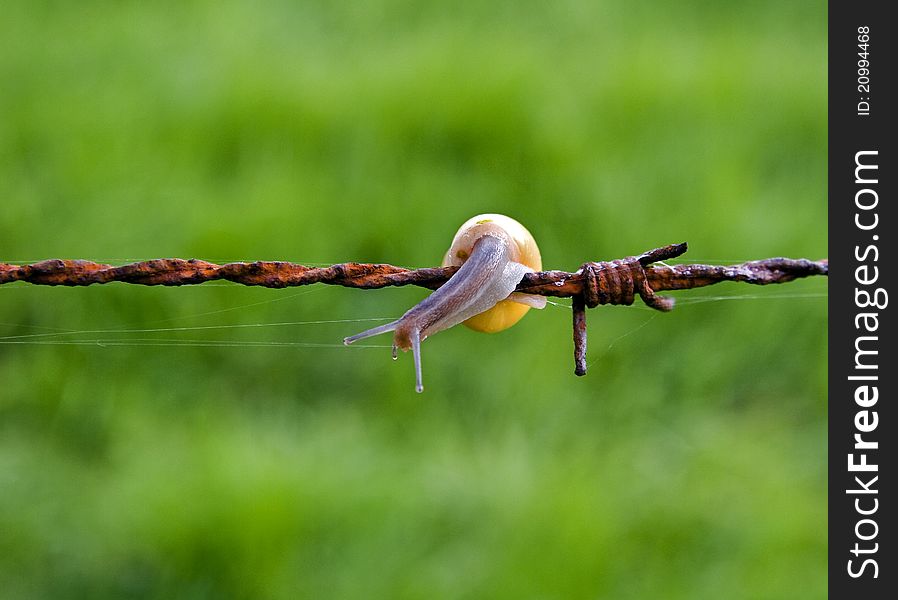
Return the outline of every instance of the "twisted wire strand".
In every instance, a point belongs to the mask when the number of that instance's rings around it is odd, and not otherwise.
[[[607,304],[630,306],[638,295],[648,307],[669,312],[674,306],[674,298],[656,295],[658,291],[691,289],[728,281],[760,285],[785,283],[798,278],[828,274],[828,260],[813,261],[805,259],[771,258],[727,266],[697,264],[667,265],[653,263],[682,255],[687,249],[686,242],[657,248],[639,255],[610,261],[586,262],[575,272],[552,270],[526,274],[516,288],[517,292],[556,297],[572,297],[575,375],[586,374],[586,326],[585,309]],[[23,265],[0,263],[0,285],[19,281],[39,285],[83,286],[119,282],[141,285],[181,286],[224,280],[244,285],[277,288],[311,285],[316,283],[366,289],[411,285],[437,289],[454,274],[458,267],[437,267],[412,270],[387,264],[343,263],[325,267],[313,267],[282,261],[235,262],[220,265],[202,260],[169,258],[144,261],[118,266],[83,260],[54,259]]]
[[[317,283],[367,289],[411,285],[434,289],[446,282],[458,267],[437,267],[412,270],[387,264],[343,263],[325,267],[312,267],[281,261],[236,262],[220,265],[202,260],[169,258],[144,261],[118,266],[82,260],[53,259],[25,265],[0,263],[0,285],[20,281],[41,285],[83,286],[119,282],[132,284],[176,286],[200,284],[210,281],[225,280],[244,285],[277,288],[311,285]],[[589,307],[605,304],[631,304],[636,294],[652,307],[651,299],[656,291],[690,289],[727,281],[738,281],[759,285],[782,283],[803,277],[828,274],[828,262],[802,259],[772,258],[728,266],[693,264],[669,266],[649,263],[681,255],[686,251],[686,244],[676,244],[653,250],[640,256],[612,261],[586,263],[576,273],[554,270],[528,273],[517,287],[518,292],[557,297],[586,296]]]

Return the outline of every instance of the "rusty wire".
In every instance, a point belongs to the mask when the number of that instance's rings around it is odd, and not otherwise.
[[[813,275],[828,275],[828,260],[812,261],[805,259],[770,258],[728,266],[689,264],[671,266],[652,263],[678,257],[687,251],[687,243],[666,246],[623,259],[601,262],[586,262],[575,272],[551,270],[526,274],[517,287],[516,292],[555,297],[572,297],[575,375],[586,374],[586,326],[585,309],[607,304],[630,305],[638,295],[648,307],[668,312],[675,305],[672,298],[659,296],[654,292],[698,288],[726,281],[735,281],[758,285],[782,283]],[[345,263],[324,267],[312,267],[281,261],[234,262],[222,265],[195,259],[157,259],[116,266],[82,260],[52,259],[25,265],[0,264],[0,285],[20,281],[41,285],[83,286],[116,282],[144,285],[178,286],[225,280],[244,285],[277,288],[309,285],[317,283],[367,289],[411,285],[437,289],[454,274],[458,267],[438,267],[413,270],[386,264]]]

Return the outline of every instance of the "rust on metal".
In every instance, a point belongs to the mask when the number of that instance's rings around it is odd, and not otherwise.
[[[586,374],[586,324],[585,309],[607,304],[631,305],[637,296],[648,306],[661,311],[670,311],[675,299],[655,294],[660,291],[691,289],[728,281],[760,285],[784,283],[800,278],[828,274],[828,260],[813,261],[805,259],[772,258],[728,266],[696,264],[673,265],[652,264],[682,255],[687,249],[686,242],[657,248],[639,255],[610,261],[584,263],[576,272],[551,270],[526,274],[517,287],[518,292],[556,297],[572,297],[575,365],[575,374]],[[82,286],[119,282],[141,285],[180,286],[222,280],[244,285],[279,288],[309,285],[317,283],[367,289],[412,285],[433,289],[441,287],[459,267],[440,267],[411,270],[387,264],[343,263],[325,267],[312,267],[280,261],[233,262],[221,265],[196,259],[157,259],[116,266],[88,261],[51,259],[27,265],[0,264],[0,285],[20,281],[40,285]]]

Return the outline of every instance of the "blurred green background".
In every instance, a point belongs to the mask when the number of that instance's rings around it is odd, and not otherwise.
[[[415,395],[410,354],[393,363],[386,348],[342,348],[339,340],[378,321],[230,328],[220,326],[396,317],[425,295],[424,290],[254,289],[225,284],[166,289],[113,284],[82,289],[0,286],[0,596],[4,598],[821,598],[826,592],[826,280],[761,288],[730,284],[676,294],[682,305],[669,315],[635,307],[602,307],[590,312],[590,375],[573,377],[569,307],[551,305],[502,334],[487,336],[456,327],[424,344],[425,394]],[[439,261],[458,225],[474,214],[499,211],[516,217],[536,235],[547,268],[574,270],[585,260],[618,258],[671,242],[689,241],[688,261],[728,262],[776,256],[826,257],[826,13],[821,2],[693,2],[155,2],[6,2],[0,24],[0,262],[77,257],[115,262],[170,256],[218,261],[272,259],[325,264],[353,260],[431,267]],[[216,328],[108,333],[112,329]],[[696,302],[723,295],[750,299]]]

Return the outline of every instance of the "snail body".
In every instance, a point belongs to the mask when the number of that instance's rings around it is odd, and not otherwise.
[[[397,349],[412,350],[415,366],[417,392],[423,391],[420,344],[429,336],[463,322],[474,330],[491,333],[506,329],[521,319],[531,306],[545,306],[545,298],[512,293],[526,273],[542,268],[539,250],[532,236],[520,223],[504,215],[484,214],[471,218],[461,226],[443,260],[443,266],[460,266],[459,270],[443,285],[397,320],[346,338],[343,342],[348,345],[358,340],[393,331],[393,353],[395,358]]]

